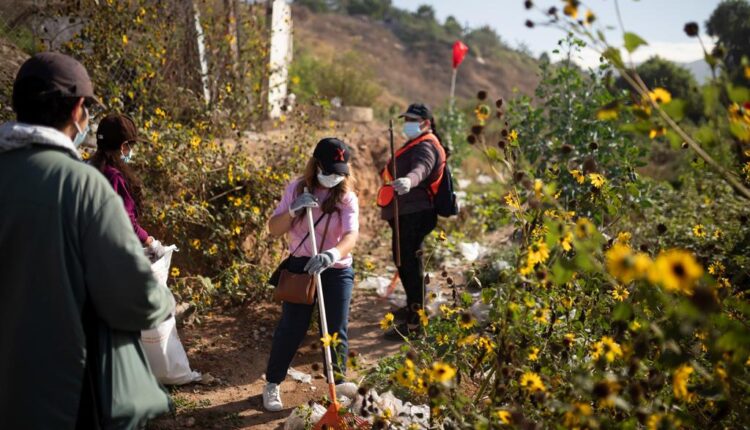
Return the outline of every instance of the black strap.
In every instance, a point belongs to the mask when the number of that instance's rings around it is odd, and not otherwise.
[[[294,256],[294,255],[301,247],[305,242],[311,233],[309,231],[303,238],[298,245],[290,255],[290,256]],[[314,227],[318,227],[317,226],[325,215],[328,215],[325,213],[321,213],[321,214],[314,224]]]

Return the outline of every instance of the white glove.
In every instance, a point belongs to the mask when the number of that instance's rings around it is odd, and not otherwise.
[[[410,190],[412,186],[410,179],[406,177],[402,177],[397,179],[392,182],[392,186],[398,195],[402,195],[407,194]]]
[[[296,217],[299,211],[306,208],[314,208],[319,207],[318,199],[314,196],[308,192],[304,192],[293,201],[289,208],[289,213],[292,218]]]
[[[313,257],[308,261],[303,270],[311,274],[319,273],[332,266],[335,262],[339,260],[341,256],[340,251],[334,247]]]
[[[157,261],[164,256],[166,252],[166,248],[162,245],[160,241],[154,239],[148,246],[147,250],[147,254],[152,261]]]

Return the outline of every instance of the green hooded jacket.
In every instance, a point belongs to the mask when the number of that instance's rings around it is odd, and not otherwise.
[[[98,171],[82,162],[69,137],[53,128],[10,122],[0,126],[0,429],[75,429],[82,395],[86,390],[97,399],[99,420],[104,429],[140,428],[148,419],[170,410],[169,397],[152,375],[140,343],[140,331],[154,327],[169,316],[170,310],[168,292],[158,285],[125,211],[121,199]]]

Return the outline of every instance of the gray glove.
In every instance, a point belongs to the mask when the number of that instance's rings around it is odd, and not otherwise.
[[[340,259],[340,253],[337,248],[332,248],[313,257],[308,261],[303,270],[312,275],[313,274],[319,273],[327,269]]]
[[[299,211],[306,208],[315,208],[319,207],[319,203],[317,198],[308,192],[304,192],[296,198],[292,203],[289,208],[289,213],[291,217],[296,217]]]
[[[148,246],[147,251],[147,255],[152,262],[157,261],[164,256],[166,252],[166,248],[162,245],[160,241],[154,239]]]
[[[412,186],[410,179],[406,177],[402,177],[397,179],[392,182],[392,186],[398,195],[402,195],[407,194],[410,190]]]

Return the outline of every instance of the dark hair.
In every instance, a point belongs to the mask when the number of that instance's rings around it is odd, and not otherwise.
[[[446,158],[450,157],[451,151],[451,150],[444,141],[442,137],[437,130],[436,123],[434,116],[430,118],[429,117],[430,124],[432,131],[433,134],[438,138],[439,142],[444,149],[446,154]]]
[[[39,78],[29,77],[15,83],[12,98],[12,106],[18,121],[29,124],[46,126],[56,128],[62,128],[70,121],[72,112],[81,97],[67,97],[56,94],[44,94],[46,86]]]
[[[102,149],[98,149],[92,157],[90,163],[94,167],[103,173],[106,167],[112,167],[121,172],[125,180],[127,189],[133,198],[138,212],[142,212],[142,182],[128,165],[121,160],[120,147],[106,150]],[[133,146],[136,142],[128,142],[132,150]]]

